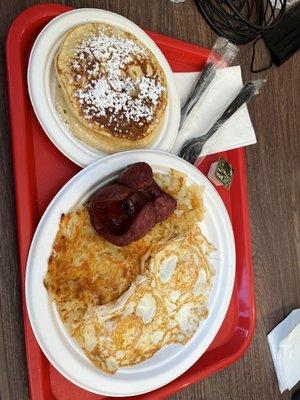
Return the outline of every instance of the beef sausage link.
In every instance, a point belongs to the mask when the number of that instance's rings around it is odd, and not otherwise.
[[[123,170],[119,176],[118,180],[121,184],[125,185],[134,190],[142,190],[148,187],[152,183],[153,179],[153,172],[151,168],[147,163],[143,162],[139,162],[128,166]]]
[[[107,231],[102,233],[102,236],[107,240],[113,244],[117,246],[124,247],[146,235],[155,225],[156,221],[153,202],[146,204],[137,216],[127,232],[121,236],[115,235]]]
[[[176,208],[178,202],[173,198],[165,193],[155,200],[155,201],[147,203],[138,214],[130,227],[126,233],[122,235],[114,235],[106,229],[100,224],[95,221],[94,228],[107,240],[113,244],[121,247],[129,245],[130,243],[139,239],[145,236],[157,223],[161,222],[170,216]]]
[[[129,197],[133,192],[134,191],[127,186],[119,184],[111,184],[99,189],[92,197],[91,202],[91,206],[92,206],[97,203],[106,203],[120,201],[125,199]]]
[[[163,192],[159,197],[154,200],[154,205],[156,216],[157,223],[161,222],[169,217],[175,210],[177,206],[177,202],[174,198],[167,194]]]
[[[108,241],[117,246],[126,246],[144,236],[158,223],[168,218],[175,211],[178,202],[171,196],[163,191],[153,178],[153,173],[151,168],[147,163],[140,162],[128,166],[120,175],[118,179],[118,183],[108,185],[101,189],[92,197],[89,208],[91,222],[95,230]]]

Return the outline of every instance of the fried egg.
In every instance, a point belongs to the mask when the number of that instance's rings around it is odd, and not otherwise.
[[[213,280],[213,271],[206,258],[213,248],[202,235],[199,228],[195,227],[187,236],[172,239],[163,244],[153,246],[143,259],[142,266],[143,275],[138,275],[127,291],[118,299],[106,305],[95,307],[77,326],[74,332],[74,337],[79,343],[90,360],[103,371],[113,374],[121,367],[133,365],[152,357],[156,352],[166,345],[174,343],[184,344],[193,336],[199,325],[208,315],[208,299]]]

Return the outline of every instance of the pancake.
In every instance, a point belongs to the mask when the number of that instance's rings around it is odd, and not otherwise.
[[[168,101],[167,85],[165,74],[151,51],[132,34],[106,24],[91,23],[78,26],[69,31],[65,37],[55,58],[55,67],[58,84],[56,100],[58,112],[69,127],[71,132],[82,141],[91,146],[109,153],[148,146],[158,134],[163,120]]]

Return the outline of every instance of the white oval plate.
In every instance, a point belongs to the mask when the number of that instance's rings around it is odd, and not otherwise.
[[[56,53],[65,34],[73,27],[80,24],[95,22],[109,23],[133,34],[153,52],[165,73],[168,87],[169,99],[160,134],[149,148],[165,151],[169,151],[177,135],[180,119],[180,104],[170,66],[162,53],[152,39],[140,28],[135,24],[124,17],[114,13],[98,9],[87,8],[70,11],[56,17],[44,28],[38,36],[33,46],[29,61],[27,78],[30,98],[36,115],[41,125],[49,138],[64,155],[80,166],[84,167],[107,155],[85,144],[74,136],[60,118],[55,107],[55,92],[56,80],[53,62]]]
[[[219,195],[207,178],[191,165],[174,155],[151,150],[137,150],[116,154],[99,160],[78,173],[61,189],[49,205],[40,222],[33,238],[27,263],[26,282],[26,299],[29,318],[38,343],[49,360],[64,376],[75,384],[91,392],[111,396],[128,396],[142,394],[158,388],[175,379],[196,362],[209,346],[219,329],[225,316],[231,296],[235,277],[235,246],[232,228],[227,211]],[[49,300],[43,281],[47,271],[48,260],[59,225],[61,214],[67,213],[75,206],[83,202],[98,188],[114,177],[127,165],[139,161],[149,162],[155,172],[166,172],[172,168],[187,174],[191,182],[198,184],[205,188],[204,197],[206,211],[204,221],[200,224],[204,233],[217,249],[211,260],[216,274],[209,302],[209,317],[199,328],[192,339],[185,345],[170,345],[160,350],[152,358],[134,366],[120,369],[114,376],[106,375],[92,365],[72,338],[67,333],[53,304]]]

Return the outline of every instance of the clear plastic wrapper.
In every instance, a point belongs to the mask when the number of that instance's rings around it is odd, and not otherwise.
[[[233,44],[227,39],[219,37],[216,41],[207,60],[201,73],[198,80],[196,82],[194,88],[185,104],[183,106],[181,112],[181,117],[180,128],[184,123],[194,106],[198,102],[205,91],[214,78],[216,73],[216,69],[227,67],[231,65],[236,56],[238,52],[238,47]]]
[[[180,151],[179,156],[191,163],[194,164],[198,157],[203,157],[212,152],[214,152],[210,150],[213,148],[216,141],[218,139],[217,132],[220,127],[229,120],[230,117],[243,105],[253,97],[253,95],[258,94],[261,87],[266,81],[261,79],[262,80],[250,81],[245,84],[241,90],[221,115],[217,119],[213,126],[209,129],[207,133],[199,137],[187,140],[182,147]]]

